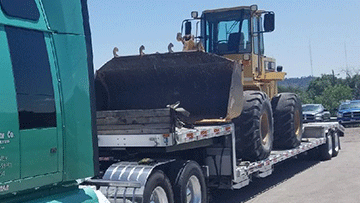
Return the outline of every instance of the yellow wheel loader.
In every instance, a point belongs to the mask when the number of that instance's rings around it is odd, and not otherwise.
[[[181,32],[177,34],[177,40],[183,43],[184,48],[182,52],[159,54],[141,54],[137,56],[114,57],[97,71],[95,82],[96,87],[97,107],[98,111],[109,110],[150,109],[164,108],[171,105],[180,108],[191,114],[189,116],[179,113],[179,118],[184,126],[190,126],[226,123],[235,123],[236,133],[237,156],[245,160],[260,160],[268,157],[273,147],[284,148],[292,148],[300,145],[302,133],[302,117],[300,100],[294,93],[277,94],[277,81],[283,80],[286,73],[282,71],[282,66],[275,67],[275,59],[264,56],[264,42],[263,33],[274,31],[274,12],[259,10],[256,5],[230,8],[207,10],[199,17],[197,12],[191,12],[192,18],[184,20],[181,27]]]

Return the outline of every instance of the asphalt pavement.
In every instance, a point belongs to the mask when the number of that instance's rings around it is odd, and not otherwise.
[[[360,127],[346,128],[345,136],[340,138],[341,142],[341,150],[337,157],[335,157],[328,161],[324,161],[301,159],[292,159],[275,166],[273,174],[265,178],[259,179],[256,178],[247,186],[238,190],[220,190],[212,191],[212,197],[211,202],[216,203],[226,202],[227,203],[237,202],[254,203],[326,203],[360,203]]]

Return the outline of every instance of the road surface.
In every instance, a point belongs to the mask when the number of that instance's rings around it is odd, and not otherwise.
[[[212,196],[211,203],[218,203],[223,202],[230,203],[234,202],[257,203],[302,203],[306,202],[325,203],[343,203],[356,203],[360,202],[360,127],[346,128],[345,136],[340,138],[342,148],[338,156],[329,161],[306,160],[292,159],[280,164],[275,167],[273,174],[268,177],[261,179],[255,179],[247,186],[239,190],[220,190],[212,191]]]

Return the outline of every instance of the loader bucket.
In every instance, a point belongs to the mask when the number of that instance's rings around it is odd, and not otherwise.
[[[95,80],[95,85],[98,111],[105,110],[151,109],[162,108],[180,101],[180,106],[190,112],[190,116],[186,122],[192,122],[204,119],[231,119],[240,115],[242,108],[242,93],[241,70],[237,62],[212,54],[201,52],[175,52],[177,53],[155,54],[136,56],[115,57],[102,66],[96,73]]]

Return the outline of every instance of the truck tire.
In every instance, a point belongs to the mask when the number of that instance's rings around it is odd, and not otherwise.
[[[182,203],[207,203],[207,191],[205,179],[201,167],[197,163],[193,161],[188,161],[184,166],[179,172],[175,181],[174,188],[175,202]]]
[[[302,137],[302,129],[303,125],[302,110],[301,102],[297,95],[293,93],[281,93],[275,96],[274,96],[271,102],[274,118],[274,148],[281,149],[289,149],[294,148],[300,145]]]
[[[160,170],[155,170],[150,176],[145,186],[144,193],[144,203],[148,203],[152,202],[157,203],[174,203],[174,195],[172,189],[171,184],[168,178],[164,173],[164,172]]]
[[[243,110],[241,114],[238,118],[233,119],[233,123],[235,124],[236,142],[235,141],[236,146],[237,158],[249,161],[256,161],[260,160],[265,159],[269,156],[272,149],[273,143],[273,123],[272,112],[269,98],[265,93],[258,91],[244,91],[244,101]]]
[[[338,154],[340,150],[340,141],[338,131],[337,133],[336,131],[332,133],[332,147],[333,145],[332,157],[336,157]]]
[[[320,146],[319,145],[318,151],[321,160],[325,161],[326,160],[330,160],[332,158],[333,152],[333,141],[331,133],[327,133],[326,136],[326,143]]]

